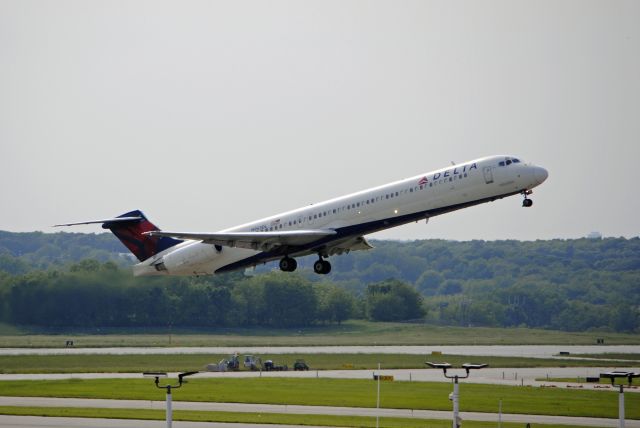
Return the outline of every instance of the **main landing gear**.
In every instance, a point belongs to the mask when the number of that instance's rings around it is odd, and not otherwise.
[[[319,260],[316,261],[313,266],[314,270],[315,273],[320,274],[328,274],[331,270],[331,265],[328,261],[324,260],[320,256]]]
[[[297,263],[295,259],[287,256],[280,260],[279,265],[280,270],[286,272],[291,272],[295,271],[297,267]],[[318,274],[326,274],[330,273],[331,269],[331,265],[328,261],[324,260],[320,257],[313,265],[314,272]]]
[[[282,258],[279,263],[279,266],[282,271],[287,272],[291,272],[295,271],[297,267],[297,263],[295,259],[287,256],[287,257]]]
[[[523,194],[524,198],[522,205],[524,207],[530,207],[533,205],[533,201],[527,197],[534,192],[531,190],[525,190],[521,192]]]

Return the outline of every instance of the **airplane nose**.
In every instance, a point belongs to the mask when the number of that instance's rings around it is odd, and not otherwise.
[[[536,166],[534,170],[534,175],[535,179],[538,184],[542,184],[548,177],[548,171],[542,167],[538,167]]]

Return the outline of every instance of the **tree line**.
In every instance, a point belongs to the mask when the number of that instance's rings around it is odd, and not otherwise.
[[[522,326],[578,331],[593,329],[620,331],[640,331],[640,239],[613,238],[536,241],[474,241],[458,242],[438,240],[398,241],[371,241],[377,248],[332,258],[333,272],[325,277],[311,273],[312,257],[300,259],[297,274],[280,274],[273,263],[257,268],[254,277],[248,278],[241,273],[203,278],[132,278],[128,268],[132,261],[122,254],[127,250],[109,234],[18,234],[0,231],[0,320],[21,324],[33,322],[16,314],[29,311],[27,295],[46,308],[48,300],[65,301],[59,296],[98,296],[105,304],[94,311],[96,317],[81,322],[99,324],[127,318],[130,325],[167,325],[161,314],[171,314],[170,322],[180,325],[228,326],[233,325],[299,326],[320,323],[338,322],[350,318],[366,318],[374,320],[397,320],[420,319],[445,325]],[[57,314],[52,320],[65,319],[72,315]],[[78,261],[87,254],[95,261]],[[402,284],[387,288],[388,283]]]
[[[217,277],[195,278],[135,278],[112,262],[101,263],[94,260],[84,260],[65,270],[35,271],[20,275],[0,274],[0,321],[10,324],[58,328],[71,327],[95,328],[106,327],[224,327],[253,326],[283,328],[310,326],[315,324],[338,323],[351,318],[368,318],[372,320],[400,320],[406,317],[419,318],[424,315],[420,294],[410,286],[398,281],[384,281],[361,299],[332,283],[314,283],[300,275],[275,272],[258,275],[248,278],[240,274],[228,274]]]

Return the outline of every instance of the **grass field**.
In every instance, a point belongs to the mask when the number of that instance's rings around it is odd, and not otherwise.
[[[603,338],[607,345],[622,344],[640,344],[640,335],[613,333],[578,333],[519,328],[446,327],[423,324],[393,323],[378,323],[352,320],[339,325],[310,327],[303,330],[251,329],[183,330],[170,329],[122,330],[74,330],[50,332],[9,326],[0,329],[0,347],[64,347],[66,340],[73,340],[76,347],[149,346],[163,347],[190,346],[314,346],[347,345],[477,345],[535,344],[584,345],[596,344],[596,338]]]
[[[114,372],[131,373],[149,371],[182,371],[203,370],[207,364],[217,362],[229,356],[206,354],[175,354],[171,355],[157,354],[146,355],[135,354],[131,355],[36,355],[0,356],[0,373],[109,373]],[[518,368],[525,367],[593,367],[602,366],[607,360],[544,359],[534,358],[508,357],[439,355],[375,354],[283,354],[275,355],[263,354],[261,360],[271,359],[278,364],[286,364],[291,370],[296,359],[301,358],[307,362],[312,370],[345,369],[376,369],[379,362],[384,369],[426,369],[425,360],[446,361],[456,366],[468,362],[486,362],[492,367]],[[614,362],[617,367],[631,366],[635,362]]]
[[[376,426],[376,419],[372,417],[321,415],[308,415],[265,413],[214,412],[200,411],[187,411],[175,410],[173,414],[173,420],[178,421],[249,423],[278,424],[353,427],[363,427],[367,428]],[[0,407],[0,414],[58,417],[71,417],[125,419],[165,420],[164,410],[109,409],[97,408],[53,408],[31,407]],[[426,426],[433,428],[450,428],[451,422],[447,420],[435,420],[416,418],[398,418],[382,417],[379,421],[380,428],[422,428]],[[479,422],[466,420],[463,426],[474,428],[492,428],[496,427],[496,422]],[[502,422],[502,427],[507,428],[520,428],[523,424],[509,423]],[[569,425],[545,424],[544,428],[569,428]]]
[[[369,380],[264,378],[231,379],[194,379],[174,394],[173,400],[211,402],[224,402],[355,407],[376,407],[376,382]],[[468,383],[460,386],[460,411],[495,412],[501,399],[503,413],[539,414],[615,418],[618,411],[618,394],[612,391],[571,390],[556,388],[540,388],[474,384]],[[29,396],[118,399],[164,400],[164,392],[156,389],[151,379],[109,379],[91,380],[72,379],[51,381],[1,381],[2,396]],[[381,407],[389,408],[451,410],[451,405],[448,396],[451,391],[451,385],[447,383],[427,382],[383,382],[381,388]],[[627,418],[640,420],[640,394],[628,394],[627,399]]]

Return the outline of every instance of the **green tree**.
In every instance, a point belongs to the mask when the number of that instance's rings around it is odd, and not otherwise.
[[[415,319],[423,317],[426,313],[422,300],[422,296],[410,285],[398,280],[389,280],[378,283],[372,284],[367,287],[367,310],[369,318],[375,321],[393,321]]]

